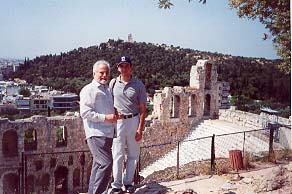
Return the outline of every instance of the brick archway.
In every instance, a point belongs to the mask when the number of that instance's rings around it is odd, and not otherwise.
[[[191,94],[188,98],[189,98],[188,101],[189,101],[188,106],[188,116],[191,117],[195,117],[196,115],[197,103],[196,105],[197,101],[197,98],[195,94]]]
[[[4,157],[13,157],[18,155],[18,136],[16,131],[12,130],[8,130],[3,134],[2,141],[2,150]]]
[[[18,186],[19,180],[18,174],[17,176],[15,173],[9,173],[5,175],[4,174],[3,183],[3,190],[4,194],[19,194],[19,190]]]
[[[211,95],[210,94],[206,94],[205,96],[204,103],[204,116],[210,116],[211,102]]]
[[[181,100],[179,95],[175,95],[171,97],[170,110],[170,117],[173,118],[179,118],[180,116],[180,112]]]
[[[68,168],[64,166],[59,166],[56,170],[54,174],[55,174],[55,193],[58,194],[67,194],[68,192]]]

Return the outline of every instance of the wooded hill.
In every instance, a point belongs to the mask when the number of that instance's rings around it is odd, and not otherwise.
[[[86,48],[80,48],[64,53],[57,55],[48,55],[37,57],[31,60],[26,59],[18,71],[12,76],[21,78],[26,80],[30,83],[37,85],[45,85],[50,86],[56,89],[78,93],[85,84],[90,82],[92,78],[92,66],[97,60],[102,59],[109,61],[112,66],[112,78],[118,75],[117,69],[115,64],[120,55],[127,55],[131,57],[133,64],[135,63],[134,74],[144,82],[149,94],[153,94],[155,89],[162,88],[166,86],[185,86],[189,85],[190,67],[196,63],[198,59],[210,59],[214,61],[217,66],[220,81],[226,81],[230,83],[231,87],[231,94],[238,96],[239,100],[248,102],[252,99],[279,102],[284,105],[289,105],[291,97],[291,80],[290,72],[281,72],[278,67],[282,60],[269,60],[262,58],[251,58],[214,53],[182,48],[163,44],[159,45],[144,42],[140,43],[135,42],[131,43],[120,40],[115,41],[110,39],[108,42]]]

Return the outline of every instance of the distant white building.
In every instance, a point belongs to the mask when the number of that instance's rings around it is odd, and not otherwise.
[[[71,93],[67,93],[69,94],[55,95],[50,97],[51,101],[51,107],[55,110],[59,110],[64,111],[78,108],[79,106],[79,99],[78,95]]]
[[[31,99],[31,111],[47,111],[49,106],[50,106],[51,102],[50,103],[50,98],[48,97],[38,96],[36,96]]]
[[[24,97],[21,95],[20,95],[15,99],[15,103],[18,111],[19,110],[21,112],[31,112],[31,98],[29,97]]]
[[[218,87],[219,97],[218,102],[220,110],[221,109],[229,109],[230,107],[230,100],[228,96],[230,95],[230,86],[228,82],[218,82]]]
[[[133,43],[134,42],[133,39],[131,32],[128,36],[128,42]]]

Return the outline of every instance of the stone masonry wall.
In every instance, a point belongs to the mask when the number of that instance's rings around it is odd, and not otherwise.
[[[219,118],[220,120],[224,120],[235,124],[247,127],[253,129],[260,129],[264,128],[263,125],[267,120],[267,118],[265,118],[265,116],[241,111],[237,110],[224,109],[220,109],[219,112]],[[291,125],[291,120],[286,118],[278,117],[278,123],[285,125],[290,125],[290,130],[289,128],[281,127],[279,129],[279,140],[282,146],[286,147],[287,148],[292,148],[292,144],[291,142],[292,138]]]
[[[218,115],[218,87],[216,66],[211,61],[205,60],[198,60],[197,65],[193,66],[190,75],[190,86],[182,87],[181,86],[167,87],[160,91],[157,91],[154,96],[154,109],[149,124],[144,130],[142,146],[146,146],[181,140],[189,134],[190,128],[204,118],[212,118]],[[17,132],[17,155],[12,157],[4,157],[2,147],[0,149],[0,169],[6,169],[10,166],[17,166],[21,160],[21,152],[32,153],[65,152],[71,152],[75,150],[88,150],[87,146],[84,141],[85,137],[81,118],[72,116],[62,117],[50,117],[34,116],[28,119],[13,121],[9,121],[5,119],[0,120],[0,139],[8,131],[13,133]],[[66,158],[57,162],[48,173],[46,168],[50,168],[51,164],[39,158],[35,158],[42,164],[43,168],[37,172],[28,175],[35,176],[35,180],[41,179],[45,172],[51,177],[55,176],[53,173],[59,170],[68,171],[68,187],[71,192],[73,188],[72,182],[74,169],[80,170],[78,163],[80,156],[63,156]],[[30,129],[36,130],[37,140],[37,150],[28,151],[24,151],[24,143],[25,131]],[[169,151],[175,144],[163,147],[157,147],[152,150],[148,150],[148,155],[152,156],[149,161],[153,160],[158,157]],[[57,146],[57,129],[63,125],[66,129],[66,146]],[[7,174],[13,172],[15,175],[15,170],[0,170],[1,184],[3,183],[3,177]],[[58,181],[52,179],[49,184],[55,188]],[[89,169],[90,164],[86,163],[85,170],[85,174],[90,174]],[[32,173],[37,170],[36,165],[32,162]],[[48,159],[53,160],[55,156]],[[2,184],[0,188],[4,188]],[[41,188],[36,188],[37,191]]]
[[[28,167],[27,176],[33,176],[35,181],[33,184],[34,190],[40,192],[40,181],[43,175],[49,175],[50,179],[50,188],[55,188],[55,183],[54,174],[58,167],[63,166],[68,170],[68,191],[73,191],[73,187],[72,183],[73,177],[73,171],[76,170],[81,172],[80,157],[81,153],[66,154],[65,152],[71,152],[83,150],[89,150],[85,142],[85,135],[81,118],[73,116],[43,117],[45,116],[34,116],[30,118],[13,121],[6,119],[0,119],[0,136],[2,144],[0,147],[0,189],[0,193],[3,193],[3,180],[5,175],[12,174],[19,177],[20,163],[22,160],[22,153],[31,154],[36,154],[34,155],[27,155],[27,165]],[[3,148],[7,142],[3,138],[4,133],[13,131],[12,132],[17,134],[17,152],[15,156],[9,157],[3,155]],[[24,146],[25,132],[32,129],[36,131],[36,139],[37,145],[35,150],[25,150]],[[57,127],[64,126],[66,130],[64,134],[66,141],[65,145],[57,146]],[[90,163],[91,159],[90,154],[86,152],[84,171],[85,175],[91,174],[89,172],[91,164]],[[64,154],[52,155],[49,154],[37,155],[39,153],[51,153],[53,152],[64,152]],[[84,186],[87,186],[86,177],[84,181]],[[55,160],[54,165],[51,164],[51,160]],[[81,185],[75,189],[80,189]],[[79,177],[80,181],[83,177]],[[37,163],[41,165],[38,167]]]

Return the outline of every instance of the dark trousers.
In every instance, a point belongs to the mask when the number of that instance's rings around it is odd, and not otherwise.
[[[89,182],[89,185],[88,194],[106,194],[108,189],[108,186],[110,179],[112,168],[112,164],[113,162],[111,149],[112,145],[112,138],[94,136],[87,139],[87,143],[91,153],[93,157],[93,161],[92,165],[91,174]]]

